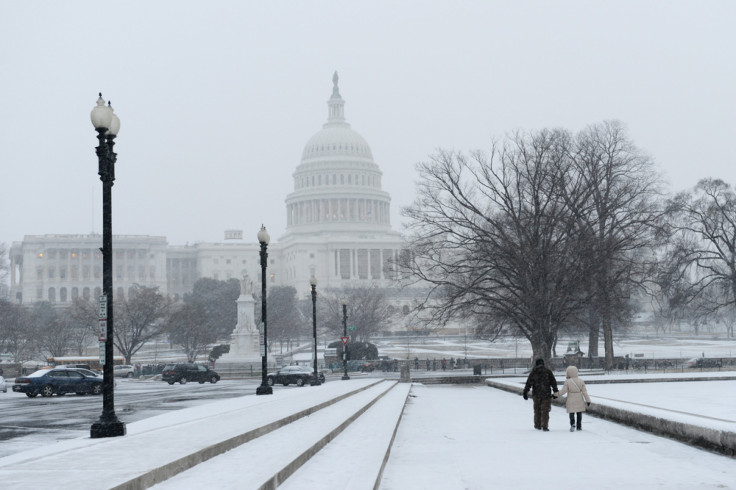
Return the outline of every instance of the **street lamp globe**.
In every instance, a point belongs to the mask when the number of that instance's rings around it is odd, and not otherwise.
[[[113,112],[111,108],[105,105],[105,102],[102,96],[99,92],[99,97],[95,106],[92,110],[90,116],[92,123],[96,130],[105,129],[109,129],[111,125],[113,116]]]
[[[115,114],[110,102],[108,102],[108,106],[111,116],[111,120],[106,133],[107,135],[115,137],[118,133],[120,128],[120,121],[119,117]]]
[[[270,236],[267,231],[264,225],[263,227],[263,224],[260,230],[257,235],[258,242],[263,244],[268,245],[270,240]]]

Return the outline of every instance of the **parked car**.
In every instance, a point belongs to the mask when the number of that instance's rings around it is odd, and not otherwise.
[[[183,364],[168,365],[164,367],[162,374],[162,380],[172,385],[177,382],[184,384],[190,381],[197,381],[201,384],[208,381],[214,384],[220,380],[220,376],[217,372],[202,365],[192,364]]]
[[[52,369],[42,369],[28,375],[16,378],[12,391],[24,393],[29,397],[35,397],[39,394],[44,397],[49,397],[54,394],[63,395],[70,393],[75,393],[79,395],[89,394],[98,395],[103,392],[103,377],[84,375],[81,369],[63,367]]]
[[[7,391],[7,385],[5,380],[2,375],[1,377],[0,375],[0,391],[3,391],[1,392],[6,393]]]
[[[310,384],[314,378],[314,370],[306,366],[292,365],[294,366],[287,366],[282,368],[275,373],[272,373],[267,376],[267,382],[269,386],[273,386],[275,384],[280,384],[287,386],[290,384],[295,384],[298,386],[303,386],[306,384]],[[324,372],[318,371],[318,378],[321,383],[325,382]]]
[[[685,366],[692,368],[708,368],[721,367],[720,360],[701,357],[699,358],[692,358],[685,362]]]
[[[71,369],[75,371],[79,372],[86,376],[95,377],[102,379],[103,375],[101,372],[95,370],[84,368],[72,367],[69,365],[62,366],[58,366],[51,369],[57,370],[62,369]]]
[[[134,367],[131,365],[113,365],[113,373],[114,377],[119,377],[132,378],[134,374]]]

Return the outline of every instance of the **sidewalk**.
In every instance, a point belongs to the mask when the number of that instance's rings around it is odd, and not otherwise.
[[[306,490],[377,488],[385,490],[428,489],[569,488],[566,468],[574,467],[576,484],[589,488],[736,488],[736,462],[733,457],[722,456],[586,415],[582,432],[569,433],[565,409],[553,407],[548,434],[532,429],[532,405],[517,395],[483,385],[421,385],[369,379],[330,382],[319,387],[275,388],[273,396],[247,396],[185,409],[129,424],[127,436],[109,439],[74,439],[0,459],[0,484],[4,489],[29,489],[188,488],[273,488],[262,485],[268,464],[281,469],[294,454],[310,453],[316,441],[324,441],[286,478],[277,478],[280,488]],[[686,389],[689,400],[714,391],[710,381]],[[733,385],[727,385],[725,392],[720,387],[714,392],[733,407]],[[589,387],[595,404],[599,385]],[[729,418],[720,424],[732,424]]]

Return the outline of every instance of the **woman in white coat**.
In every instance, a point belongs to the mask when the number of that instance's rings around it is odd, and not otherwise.
[[[569,415],[571,432],[582,430],[582,412],[586,411],[586,407],[590,405],[591,401],[584,382],[578,376],[578,371],[576,366],[568,366],[566,372],[566,380],[559,392],[558,396],[567,395],[566,404],[566,410]]]

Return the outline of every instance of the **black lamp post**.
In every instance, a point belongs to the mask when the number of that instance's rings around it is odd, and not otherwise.
[[[313,377],[314,378],[311,383],[312,386],[316,386],[321,385],[319,378],[318,372],[317,353],[317,332],[316,328],[317,324],[316,319],[316,302],[317,294],[316,290],[317,282],[316,278],[313,275],[310,279],[312,301],[313,305],[313,336],[314,340],[313,357],[314,374]]]
[[[117,154],[113,151],[115,137],[120,129],[120,122],[109,103],[106,107],[100,92],[97,102],[90,115],[92,124],[97,132],[98,144],[96,151],[98,158],[98,171],[103,189],[103,241],[101,250],[103,261],[103,295],[100,299],[100,324],[99,341],[104,344],[103,387],[103,409],[99,420],[91,426],[91,438],[115,437],[127,434],[125,424],[117,419],[114,408],[113,349],[113,291],[112,268],[112,213],[111,192],[114,181],[114,168]]]
[[[348,343],[347,338],[347,299],[343,297],[342,301],[343,323],[343,362],[344,374],[341,379],[344,380],[349,380],[350,378],[348,374],[347,367],[347,347]]]
[[[272,387],[268,385],[267,378],[267,311],[266,288],[267,278],[266,280],[267,258],[268,258],[267,249],[270,237],[263,224],[257,235],[260,246],[261,276],[261,307],[262,329],[260,343],[262,362],[262,382],[256,391],[256,395],[264,395],[273,393]]]

